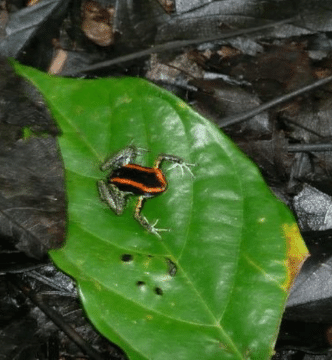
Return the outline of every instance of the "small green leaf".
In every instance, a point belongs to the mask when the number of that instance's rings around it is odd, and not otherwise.
[[[26,141],[30,140],[32,138],[36,137],[40,137],[45,138],[49,136],[49,134],[43,131],[39,131],[37,132],[31,129],[30,127],[26,126],[22,128],[22,139]]]
[[[218,129],[175,96],[141,79],[131,78],[88,80],[69,79],[52,77],[30,68],[14,65],[17,71],[35,84],[43,94],[63,133],[59,140],[65,168],[68,197],[68,227],[66,244],[61,250],[51,251],[51,257],[60,268],[76,279],[83,305],[90,319],[100,332],[124,349],[131,360],[144,359],[163,360],[267,359],[271,356],[287,294],[286,243],[282,228],[286,224],[294,227],[294,220],[288,209],[272,195],[254,164]],[[123,215],[118,217],[99,198],[96,182],[107,177],[100,170],[100,166],[107,156],[131,143],[151,151],[138,159],[142,165],[151,166],[159,153],[175,154],[196,165],[193,169],[194,177],[178,168],[167,171],[168,165],[163,167],[169,183],[168,190],[163,194],[146,202],[143,213],[151,222],[159,218],[158,226],[172,230],[162,233],[162,240],[144,230],[132,217],[135,204],[134,198]]]
[[[29,128],[31,127],[24,127],[22,130],[22,137],[24,140],[28,140],[34,136],[34,132]]]

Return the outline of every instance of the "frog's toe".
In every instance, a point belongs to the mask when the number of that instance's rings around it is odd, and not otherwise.
[[[159,219],[158,219],[153,223],[155,224],[150,225],[150,232],[157,236],[157,237],[161,239],[161,234],[160,236],[159,232],[171,231],[170,229],[158,228],[156,228],[157,222],[158,224]]]
[[[192,164],[183,162],[178,162],[174,163],[167,169],[168,171],[173,169],[177,167],[180,167],[182,175],[183,177],[184,173],[184,169],[186,169],[190,174],[193,178],[195,177],[193,173],[190,168],[190,166],[196,166],[196,164]]]

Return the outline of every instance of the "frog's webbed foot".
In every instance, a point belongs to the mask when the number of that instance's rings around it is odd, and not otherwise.
[[[191,164],[183,162],[182,163],[178,162],[174,162],[167,170],[168,171],[173,169],[177,167],[180,167],[182,174],[183,177],[184,173],[184,169],[185,169],[190,173],[193,178],[195,177],[193,173],[190,168],[190,166],[196,166],[195,164]]]
[[[182,175],[184,175],[184,169],[185,169],[190,173],[193,178],[194,176],[189,166],[195,166],[195,164],[188,163],[186,162],[180,157],[173,155],[165,154],[161,154],[157,159],[154,166],[156,168],[160,168],[160,167],[164,161],[172,162],[174,164],[167,170],[170,170],[178,166],[181,168]]]
[[[147,230],[155,235],[160,239],[162,238],[159,232],[162,232],[171,231],[170,229],[158,228],[156,228],[157,222],[158,224],[159,219],[157,219],[153,224],[149,224],[149,228]],[[148,221],[146,220],[148,219],[144,218],[146,222]]]

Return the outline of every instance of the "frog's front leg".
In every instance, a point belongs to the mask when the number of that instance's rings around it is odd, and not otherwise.
[[[129,145],[129,146],[121,150],[114,154],[107,160],[101,165],[101,170],[104,171],[109,169],[112,171],[130,163],[134,162],[137,156],[147,151],[148,150],[142,149],[144,148],[139,148],[133,145]]]
[[[101,200],[105,202],[111,209],[111,210],[115,212],[115,214],[120,215],[122,214],[125,208],[126,204],[126,196],[127,194],[122,192],[113,184],[109,184],[107,185],[103,180],[99,180],[101,181],[98,181],[98,188]]]

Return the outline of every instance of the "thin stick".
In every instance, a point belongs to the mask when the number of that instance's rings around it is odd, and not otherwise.
[[[74,342],[93,360],[104,360],[102,356],[85,341],[66,321],[61,315],[43,302],[26,283],[23,282],[19,276],[10,274],[6,277],[17,287],[37,306]]]
[[[147,49],[113,59],[101,62],[81,69],[71,74],[76,75],[80,73],[91,71],[121,63],[143,57],[149,55],[153,53],[158,53],[162,52],[176,49],[207,42],[230,38],[245,34],[249,34],[255,32],[261,31],[269,28],[292,22],[299,17],[294,17],[289,19],[288,19],[261,26],[251,28],[232,31],[228,33],[215,36],[197,39],[185,40],[181,40],[170,42],[152,47]]]
[[[288,94],[279,97],[268,102],[264,104],[242,113],[227,117],[223,119],[218,124],[223,127],[239,123],[252,117],[262,112],[294,98],[304,93],[311,91],[328,83],[332,81],[332,75],[323,79],[321,79],[309,85],[294,91]]]
[[[300,144],[288,145],[287,147],[287,151],[290,152],[319,152],[332,151],[332,143],[324,143],[320,144],[316,143],[318,144]]]

